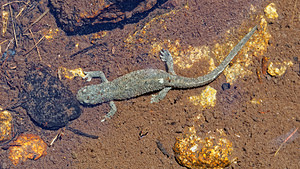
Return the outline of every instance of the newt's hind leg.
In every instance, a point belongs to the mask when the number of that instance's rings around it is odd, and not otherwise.
[[[102,71],[91,71],[89,72],[83,72],[87,75],[86,76],[82,78],[85,79],[87,78],[87,81],[91,81],[92,78],[99,78],[105,83],[109,82]],[[116,113],[117,109],[115,103],[112,101],[110,101],[109,103],[110,105],[111,110],[110,108],[110,110],[104,117],[101,121],[102,122],[103,122],[107,119],[109,119]]]
[[[152,97],[150,103],[157,103],[165,97],[170,89],[171,89],[171,87],[167,87],[163,89],[156,95],[152,95]]]
[[[168,50],[162,49],[160,52],[160,57],[162,60],[162,61],[166,62],[167,68],[168,70],[166,71],[173,75],[176,75],[175,70],[174,72],[173,60],[172,56]]]
[[[160,57],[162,60],[162,61],[166,62],[167,68],[167,70],[170,74],[175,75],[176,75],[175,70],[174,72],[173,59],[169,51],[164,49],[163,48],[160,52]],[[168,92],[171,88],[172,87],[167,87],[162,90],[156,95],[152,95],[151,102],[149,103],[153,103],[156,102],[156,103],[163,99],[167,94]]]
[[[117,109],[115,103],[112,101],[110,101],[109,104],[111,109],[110,110],[104,117],[101,121],[102,122],[103,122],[107,119],[109,119],[116,113]]]

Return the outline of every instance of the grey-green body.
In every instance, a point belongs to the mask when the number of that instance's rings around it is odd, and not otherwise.
[[[189,78],[171,74],[159,69],[142,69],[127,74],[118,78],[117,78],[110,82],[106,82],[99,84],[87,86],[84,87],[78,91],[77,98],[81,103],[86,104],[97,104],[114,100],[123,100],[128,99],[142,95],[148,93],[161,90],[167,87],[178,88],[190,88],[202,86],[214,80],[219,74],[216,70],[207,75],[201,77],[195,78]]]
[[[199,87],[207,84],[211,82],[219,76],[234,57],[250,38],[253,34],[257,28],[256,25],[232,50],[226,58],[222,62],[218,67],[208,74],[197,78],[190,78],[176,75],[173,68],[173,60],[171,54],[166,50],[161,51],[161,59],[167,63],[168,72],[162,70],[156,69],[145,69],[134,71],[113,80],[109,82],[101,71],[85,72],[87,74],[88,82],[93,77],[100,77],[104,83],[94,85],[86,86],[79,90],[77,94],[77,98],[81,104],[86,104],[91,105],[98,104],[106,102],[110,102],[112,109],[106,116],[106,119],[110,117],[116,112],[116,108],[112,100],[123,100],[128,99],[142,95],[148,93],[161,90],[158,95],[154,96],[151,100],[151,102],[157,102],[163,98],[171,88],[182,88],[182,89]]]

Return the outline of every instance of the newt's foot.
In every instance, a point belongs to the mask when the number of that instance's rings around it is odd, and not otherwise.
[[[86,75],[82,78],[85,79],[87,79],[87,81],[91,81],[92,77],[88,72],[85,72]]]
[[[103,72],[101,71],[92,71],[88,72],[84,72],[86,75],[82,78],[85,79],[87,78],[87,81],[91,81],[92,78],[102,78],[100,79],[104,82],[108,82],[108,81],[105,76]]]
[[[168,50],[162,49],[160,52],[160,56],[161,60],[165,62],[167,66],[168,72],[173,75],[176,75],[175,70],[174,72],[173,60],[172,56]]]

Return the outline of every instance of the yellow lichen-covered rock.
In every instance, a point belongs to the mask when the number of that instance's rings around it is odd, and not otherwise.
[[[82,69],[83,68],[72,69],[68,69],[64,67],[59,67],[58,70],[58,76],[61,81],[62,77],[62,76],[68,79],[72,79],[77,76],[84,77],[85,77],[85,75]]]
[[[1,107],[0,109],[0,143],[3,142],[7,141],[11,139],[13,135],[13,124],[12,120],[13,120],[12,116],[10,112],[6,110],[2,111]]]
[[[216,103],[216,93],[217,93],[216,89],[213,88],[209,86],[207,86],[201,93],[200,95],[192,96],[189,97],[189,100],[195,105],[199,105],[203,108],[210,107],[214,107]]]
[[[233,151],[232,144],[226,137],[220,129],[216,132],[212,133],[208,133],[201,136],[196,131],[195,127],[189,127],[187,132],[185,132],[182,138],[177,138],[175,144],[173,148],[177,162],[181,165],[193,169],[216,168],[223,168],[229,166],[234,160],[230,157]]]
[[[264,101],[262,99],[254,98],[253,98],[249,101],[253,104],[260,104]]]
[[[271,62],[270,63],[267,69],[267,72],[272,76],[281,76],[286,72],[287,68],[287,66],[291,66],[294,64],[291,61],[287,62],[283,61],[285,62],[282,62],[278,63],[280,62],[275,63]]]
[[[55,29],[51,28],[46,32],[44,32],[44,36],[47,40],[51,40],[58,37],[59,35],[59,29],[57,28]]]
[[[10,142],[9,153],[9,158],[12,162],[15,166],[16,165],[21,161],[25,161],[28,159],[36,160],[40,158],[41,156],[46,155],[47,144],[38,136],[33,134],[26,134],[28,133],[19,135],[17,139],[11,143]]]
[[[264,10],[265,14],[266,17],[272,19],[276,19],[278,16],[275,6],[275,4],[274,3],[270,3]]]

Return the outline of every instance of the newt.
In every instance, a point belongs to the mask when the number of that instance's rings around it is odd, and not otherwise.
[[[120,100],[124,100],[137,97],[150,92],[161,91],[156,95],[152,95],[151,103],[158,102],[164,98],[169,90],[173,88],[176,89],[181,89],[194,88],[202,86],[208,84],[214,80],[219,76],[254,33],[258,27],[256,26],[251,29],[251,31],[242,38],[239,43],[235,46],[224,60],[220,64],[220,65],[211,72],[206,75],[195,78],[190,78],[176,75],[173,66],[173,59],[169,51],[164,49],[160,51],[160,56],[162,60],[166,63],[167,67],[167,72],[163,70],[157,69],[145,69],[134,71],[117,78],[112,81],[108,81],[102,71],[97,71],[83,72],[87,75],[83,78],[89,81],[93,78],[98,77],[103,81],[99,84],[86,86],[80,89],[77,94],[77,99],[81,104],[90,105],[94,105],[109,102],[111,109],[104,117],[103,122],[106,119],[110,118],[116,113],[117,109],[113,101]]]

